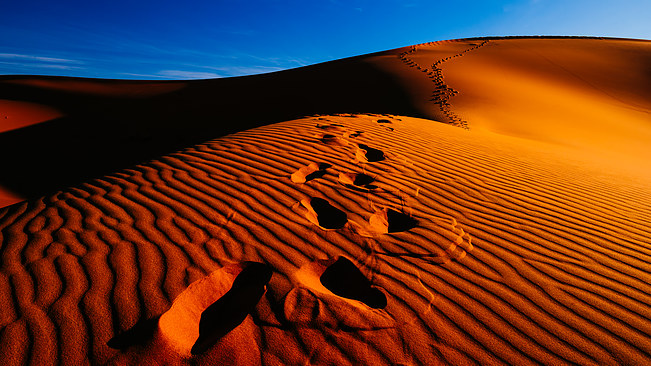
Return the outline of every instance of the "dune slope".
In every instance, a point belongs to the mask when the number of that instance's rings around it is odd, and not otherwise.
[[[68,152],[52,152],[52,166],[29,177],[72,173],[54,183],[33,184],[31,192],[54,191],[0,210],[0,352],[8,365],[35,364],[244,364],[454,364],[651,364],[651,193],[644,152],[638,150],[645,141],[646,86],[641,65],[651,53],[650,42],[613,40],[481,39],[430,43],[293,71],[329,83],[329,73],[339,69],[341,81],[352,66],[373,71],[360,76],[359,83],[331,99],[296,107],[301,112],[324,107],[327,113],[293,120],[291,102],[266,110],[208,108],[213,81],[156,83],[87,81],[41,83],[41,79],[4,80],[0,89],[3,98],[47,106],[64,116],[1,133],[26,138],[47,127],[53,141],[73,143]],[[162,116],[160,140],[124,146],[113,161],[98,159],[99,152],[60,134],[94,121],[112,132],[92,135],[99,146],[119,145],[130,138],[119,133],[137,120],[129,117],[120,122],[117,111],[138,111],[142,136],[151,134]],[[601,63],[578,72],[577,55],[603,54],[610,49],[622,83],[598,73]],[[268,90],[287,73],[220,81],[243,92],[259,81]],[[175,102],[191,116],[177,125],[172,115],[146,114],[167,97],[167,112]],[[548,124],[546,104],[537,97],[565,90],[557,119]],[[377,108],[375,113],[349,113],[357,101],[350,98],[371,82],[382,84],[359,99],[360,111]],[[618,125],[605,117],[594,124],[585,117],[594,107],[620,117]],[[67,98],[82,93],[89,99],[82,114]],[[89,148],[88,160],[59,161],[55,159]],[[97,171],[76,173],[97,158]],[[222,113],[241,125],[218,123]],[[476,86],[463,76],[471,71],[478,75]],[[21,169],[36,168],[17,154]],[[531,53],[537,47],[555,66]],[[173,139],[186,125],[189,135]],[[501,73],[509,73],[508,82],[498,83]],[[113,169],[98,179],[88,177]],[[328,97],[323,90],[311,96]]]

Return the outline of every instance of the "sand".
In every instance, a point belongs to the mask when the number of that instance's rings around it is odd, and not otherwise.
[[[15,103],[36,103],[51,115],[21,117],[26,123],[0,135],[0,140],[35,141],[15,151],[13,164],[2,162],[4,188],[30,199],[0,209],[0,352],[6,365],[93,364],[249,365],[414,364],[647,364],[651,362],[651,204],[648,148],[651,144],[649,114],[651,41],[525,38],[521,39],[476,39],[430,43],[273,74],[234,79],[161,83],[22,77],[0,81],[0,97]],[[38,135],[47,130],[54,145],[71,144],[42,158],[54,167],[40,169],[33,159],[44,154]],[[245,89],[257,84],[264,91],[307,79],[310,88],[243,97]],[[316,101],[294,107],[282,98],[310,94]],[[233,96],[210,104],[221,87],[231,87]],[[337,82],[354,77],[349,89],[334,93]],[[12,175],[31,170],[26,188]],[[66,99],[82,95],[88,103],[82,109]],[[350,95],[364,90],[355,109]],[[64,159],[87,149],[86,158]],[[67,177],[35,180],[57,172]],[[73,143],[86,133],[89,141]]]

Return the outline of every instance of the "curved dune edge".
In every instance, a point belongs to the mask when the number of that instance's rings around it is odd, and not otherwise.
[[[63,113],[51,107],[41,104],[10,100],[0,99],[0,133],[51,120],[63,116]]]
[[[55,194],[0,210],[2,249],[0,273],[0,353],[13,355],[13,365],[50,360],[69,364],[173,361],[178,364],[213,364],[218,361],[245,364],[399,364],[485,364],[516,363],[643,364],[651,362],[651,288],[649,284],[651,201],[647,182],[596,170],[581,160],[545,145],[531,145],[518,138],[465,130],[420,119],[389,115],[321,116],[278,123],[230,135]],[[224,338],[222,343],[195,357],[182,357],[157,342],[121,350],[108,347],[107,342],[139,321],[163,315],[190,284],[228,263],[254,261],[267,264],[275,272],[265,294],[247,319]],[[387,295],[386,319],[400,320],[368,329],[337,328],[338,309],[311,322],[292,323],[283,310],[288,300],[297,308],[322,301],[323,295],[310,290],[294,297],[299,288],[291,279],[300,269],[319,258],[350,257],[369,280]],[[295,208],[308,197],[322,197],[347,215],[348,224],[339,229],[323,230]],[[405,231],[382,233],[364,229],[373,214],[385,207],[410,214],[418,223]],[[302,183],[293,182],[291,174],[314,162],[329,164],[322,176]],[[339,181],[340,172],[359,173],[375,178],[370,190]],[[341,125],[335,134],[349,143],[344,146],[315,139],[325,123]],[[355,157],[361,144],[383,151],[383,161],[364,161]],[[388,130],[379,119],[390,119],[392,130]],[[373,319],[365,309],[360,319]],[[351,304],[333,297],[333,304]]]
[[[2,187],[0,187],[0,209],[3,207],[7,207],[16,203],[24,201],[27,198],[5,189]]]

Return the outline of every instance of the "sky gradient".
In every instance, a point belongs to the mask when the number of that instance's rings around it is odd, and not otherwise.
[[[187,79],[241,76],[292,68],[425,42],[468,37],[516,35],[579,35],[651,39],[651,3],[647,0],[591,1],[527,0],[523,1],[329,0],[325,1],[285,0],[253,1],[223,0],[182,2],[165,0],[151,1],[58,1],[5,1],[0,7],[0,75],[26,74],[128,79]]]

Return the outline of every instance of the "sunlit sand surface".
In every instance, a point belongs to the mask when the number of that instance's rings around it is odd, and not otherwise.
[[[15,143],[12,163],[2,162],[4,188],[27,200],[0,209],[0,348],[4,364],[273,365],[560,364],[651,364],[651,142],[650,41],[590,39],[475,39],[431,43],[277,73],[245,78],[176,83],[130,82],[29,78],[0,80],[0,96],[16,107],[38,102],[40,106],[0,136],[1,141],[48,141],[35,135],[46,130],[62,151]],[[279,89],[309,80],[308,88],[271,93],[274,85]],[[75,106],[67,95],[85,95],[87,106]],[[292,107],[290,96],[304,103],[311,92],[316,101]],[[374,75],[381,75],[389,86],[376,88]],[[365,90],[355,110],[351,97]],[[74,141],[86,132],[93,144]],[[32,183],[21,186],[20,174]],[[71,157],[86,150],[86,158]]]

